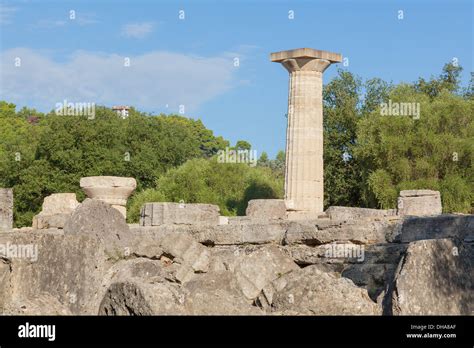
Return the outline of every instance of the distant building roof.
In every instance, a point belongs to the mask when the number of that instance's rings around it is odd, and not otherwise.
[[[31,124],[37,124],[39,121],[39,117],[35,116],[30,116],[27,118],[27,122]]]

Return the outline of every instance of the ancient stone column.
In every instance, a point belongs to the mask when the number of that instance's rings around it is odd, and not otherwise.
[[[281,63],[290,73],[286,149],[285,198],[288,210],[302,213],[308,216],[323,212],[323,115],[322,92],[322,79],[323,73],[332,63],[341,62],[342,58],[340,54],[306,48],[271,53],[271,61]]]

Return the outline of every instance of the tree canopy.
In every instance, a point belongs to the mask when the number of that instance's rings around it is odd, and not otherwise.
[[[364,82],[347,71],[340,70],[338,76],[324,88],[324,117],[325,205],[341,205],[377,208],[395,208],[399,191],[406,189],[432,189],[441,191],[444,212],[471,212],[473,204],[474,173],[473,169],[474,143],[474,98],[470,87],[463,90],[460,85],[461,67],[446,63],[440,76],[426,81],[422,78],[411,84],[403,83],[394,85],[375,78]],[[385,114],[381,111],[385,102],[394,105],[415,105],[419,111],[418,115]]]
[[[79,187],[80,178],[86,176],[106,175],[135,177],[138,184],[138,191],[153,187],[157,179],[170,169],[178,166],[193,158],[209,158],[216,154],[218,150],[228,146],[228,142],[221,137],[215,137],[211,131],[205,128],[201,121],[174,115],[149,116],[131,109],[129,118],[123,119],[112,110],[104,107],[96,107],[95,116],[92,120],[85,116],[59,116],[53,113],[42,114],[32,110],[23,109],[15,114],[15,105],[0,102],[0,127],[2,136],[0,140],[0,187],[13,187],[15,196],[15,221],[18,226],[31,224],[31,217],[40,210],[44,197],[57,192],[77,192],[79,199],[85,198]],[[31,114],[35,117],[32,123]]]

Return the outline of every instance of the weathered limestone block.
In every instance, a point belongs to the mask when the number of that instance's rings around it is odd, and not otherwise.
[[[33,217],[32,225],[33,229],[62,228],[63,228],[66,221],[71,214],[77,207],[79,203],[76,198],[76,193],[59,193],[57,194],[52,194],[44,199],[41,212],[37,215]]]
[[[389,210],[372,209],[364,208],[350,207],[336,206],[332,206],[327,209],[325,213],[333,220],[356,220],[375,219],[379,219],[396,216],[396,210],[393,209]]]
[[[450,215],[449,214],[431,217],[409,217],[405,218],[402,224],[399,238],[399,242],[406,243],[418,240],[427,239],[454,238],[459,240],[474,241],[474,215]]]
[[[239,224],[232,220],[228,225],[203,226],[195,225],[169,225],[132,227],[133,234],[140,233],[147,231],[152,234],[154,239],[159,239],[169,234],[185,233],[191,235],[200,243],[210,246],[217,246],[251,244],[297,244],[316,245],[329,243],[337,241],[347,241],[360,244],[366,244],[385,243],[392,230],[401,228],[401,220],[389,221],[384,220],[359,222],[355,221],[338,221],[326,219],[299,222],[282,220],[274,220],[267,222],[256,220],[252,223],[247,222]],[[397,230],[396,235],[401,233]]]
[[[333,243],[314,246],[303,245],[299,244],[293,245],[288,245],[281,248],[301,267],[305,267],[309,265],[318,265],[320,269],[329,272],[335,272],[350,279],[357,285],[367,289],[370,297],[375,301],[380,293],[392,282],[396,268],[400,260],[406,249],[407,245],[395,243],[368,245],[358,245],[348,242],[337,245],[344,248],[344,253],[341,255],[334,252]],[[351,253],[349,247],[358,248]],[[328,248],[332,252],[328,254]]]
[[[132,256],[137,257],[142,257],[150,259],[159,259],[164,253],[158,241],[154,239],[150,235],[146,234],[132,234],[131,246],[124,246],[124,257]]]
[[[329,243],[313,246],[302,244],[293,244],[284,246],[283,249],[298,265],[305,266],[313,264],[344,264],[361,263],[365,261],[365,245],[356,244],[346,241],[347,242]]]
[[[228,220],[230,225],[239,225],[251,223],[255,223],[255,219],[251,219],[250,217],[244,216],[232,216],[228,218]]]
[[[219,219],[218,224],[221,225],[228,225],[229,223],[229,217],[225,216],[219,216]]]
[[[211,227],[211,226],[191,232],[196,240],[207,245],[227,245],[250,244],[259,244],[276,243],[280,244],[285,234],[287,224],[275,222],[276,223],[243,224],[239,225],[235,224],[224,225]]]
[[[154,260],[146,258],[132,258],[118,261],[107,271],[104,282],[106,286],[108,286],[115,282],[124,281],[133,278],[143,278],[160,281],[164,280],[169,275],[163,261],[159,260]]]
[[[212,259],[219,266],[218,270],[226,270],[231,272],[235,275],[238,285],[246,299],[250,302],[256,299],[262,289],[276,279],[287,273],[300,269],[289,256],[276,245],[235,245],[233,246],[221,246],[212,248]]]
[[[208,246],[254,244],[267,244],[272,243],[277,244],[281,244],[285,234],[288,224],[282,220],[278,221],[274,221],[266,223],[261,222],[250,224],[236,224],[209,226],[211,225],[173,225],[169,224],[156,226],[131,226],[130,229],[133,235],[141,234],[145,233],[150,235],[154,240],[159,241],[166,236],[172,234],[186,234],[190,235],[198,242]]]
[[[290,221],[298,221],[302,222],[307,221],[321,219],[325,219],[328,217],[324,212],[314,211],[287,211],[287,219]]]
[[[234,272],[236,267],[241,259],[242,255],[250,254],[260,249],[260,245],[220,245],[212,248],[212,261],[210,262],[215,262],[220,265],[224,266],[224,270]]]
[[[286,219],[286,205],[284,200],[280,199],[257,199],[248,201],[248,206],[246,210],[246,216],[256,219],[262,219],[266,220],[273,219]]]
[[[132,280],[114,283],[108,289],[99,307],[99,315],[176,315],[183,314],[183,307],[180,306],[179,299],[178,289],[169,283],[151,283],[144,280]]]
[[[187,314],[194,315],[255,315],[264,314],[261,310],[251,304],[246,300],[237,280],[234,274],[229,271],[220,271],[220,272],[200,274],[184,285],[185,297],[184,302]]]
[[[398,265],[398,264],[405,252],[408,244],[403,244],[385,243],[387,244],[366,245],[364,255],[364,263],[371,264],[389,264]]]
[[[329,264],[341,264],[339,271],[342,271],[342,260],[334,259],[329,259],[325,258],[326,248],[325,250],[325,245],[321,245],[311,246],[303,244],[293,244],[291,245],[287,245],[281,248],[293,259],[293,261],[302,267],[310,265],[326,263]]]
[[[321,220],[315,220],[313,221],[297,222],[295,221],[290,224],[286,233],[284,241],[285,244],[296,244],[317,245],[329,243],[337,241],[350,241],[359,244],[367,244],[382,243],[386,242],[386,234],[390,224],[385,221],[368,221],[360,224],[349,221]]]
[[[14,232],[10,233],[0,233],[0,245],[16,246],[17,250],[29,248],[35,252],[31,254],[21,253],[3,255],[0,265],[0,276],[5,282],[0,285],[0,312],[7,311],[14,311],[18,304],[28,300],[25,314],[51,314],[55,311],[63,308],[73,314],[97,314],[98,306],[102,297],[100,290],[100,284],[108,267],[103,247],[98,239],[84,235],[65,235],[61,232],[45,232],[41,230],[33,233]],[[49,303],[48,307],[42,307],[41,303]],[[40,293],[43,299],[37,299]],[[1,267],[2,263],[9,267]],[[55,298],[50,302],[48,298]]]
[[[170,235],[185,235],[194,236],[194,234],[201,230],[202,226],[188,225],[176,225],[166,224],[168,225],[150,226],[137,226],[129,225],[131,235],[133,236],[133,241],[138,242],[144,238],[153,240],[161,249],[161,241],[166,237]]]
[[[10,188],[0,188],[0,231],[10,231],[13,227],[13,190]]]
[[[192,237],[186,234],[169,234],[160,241],[160,245],[163,249],[165,255],[171,256],[175,262],[179,263],[181,266],[177,272],[176,279],[182,283],[189,281],[193,277],[195,272],[203,273],[208,271],[211,257],[211,254],[208,248],[199,243]]]
[[[156,226],[166,224],[174,224],[219,225],[219,209],[218,205],[204,204],[165,203],[147,203],[141,208],[140,221],[140,226]]]
[[[6,259],[5,255],[1,255],[0,262],[0,313],[2,313],[9,304],[10,299],[11,295],[11,290],[10,286],[11,282],[11,259]],[[0,236],[0,241],[4,242],[2,236],[3,232]]]
[[[85,177],[80,179],[80,186],[89,198],[101,200],[111,205],[116,209],[120,211],[124,218],[126,215],[126,206],[128,197],[133,193],[137,186],[135,178],[107,176],[94,176],[92,177]]]
[[[472,315],[474,308],[474,271],[473,256],[468,254],[473,250],[465,248],[462,244],[457,244],[448,239],[422,240],[410,243],[405,256],[399,263],[394,282],[388,293],[388,302],[384,301],[386,306],[390,306],[394,315]]]
[[[76,193],[56,193],[58,194],[53,194],[45,198],[43,202],[42,209],[41,213],[48,214],[56,214],[63,213],[68,214],[75,210],[79,204],[76,198]]]
[[[35,229],[41,229],[58,228],[62,229],[67,219],[70,215],[71,214],[60,214],[44,215],[40,213],[32,218],[32,228]]]
[[[130,232],[129,228],[122,216],[118,211],[108,204],[100,200],[86,199],[73,212],[64,225],[64,234],[73,234],[88,235],[97,238],[102,241],[110,257],[121,257],[133,243],[133,237]]]
[[[403,216],[409,215],[416,216],[438,215],[442,213],[442,206],[441,199],[439,191],[425,190],[405,190],[400,192],[398,200],[398,215]]]
[[[16,298],[13,303],[8,303],[3,312],[4,315],[28,315],[32,316],[41,314],[42,315],[70,315],[72,314],[67,305],[63,304],[55,297],[47,293],[36,295],[34,297],[24,298]]]
[[[369,297],[376,302],[378,297],[393,280],[397,266],[397,264],[388,264],[382,263],[378,264],[368,263],[361,263],[359,264],[353,264],[345,265],[344,269],[341,273],[341,276],[349,279],[354,282],[354,284],[367,290]]]
[[[248,254],[240,255],[234,270],[238,283],[243,293],[247,299],[251,300],[255,299],[266,285],[283,275],[292,271],[300,269],[295,262],[276,246],[268,246]]]
[[[321,315],[377,315],[381,314],[381,308],[369,298],[367,290],[355,286],[353,282],[347,278],[339,277],[333,273],[327,273],[322,271],[316,266],[309,266],[286,275],[274,282],[272,288],[266,288],[260,298],[262,302],[265,301],[271,305],[273,311],[285,314]]]
[[[103,283],[106,289],[98,311],[99,315],[176,315],[183,314],[184,295],[178,284],[168,281],[172,276],[172,271],[166,268],[173,268],[167,266],[166,263],[160,260],[152,260],[141,258],[120,261],[109,270]]]

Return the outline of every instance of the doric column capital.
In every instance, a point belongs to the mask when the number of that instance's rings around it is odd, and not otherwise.
[[[271,61],[280,63],[291,73],[295,71],[313,71],[323,73],[330,64],[342,61],[342,56],[336,53],[308,48],[301,48],[299,49],[289,50],[272,53],[270,57]]]
[[[287,70],[290,73],[297,71],[313,71],[323,73],[326,69],[332,63],[326,59],[306,58],[291,58],[283,61],[281,63]]]

